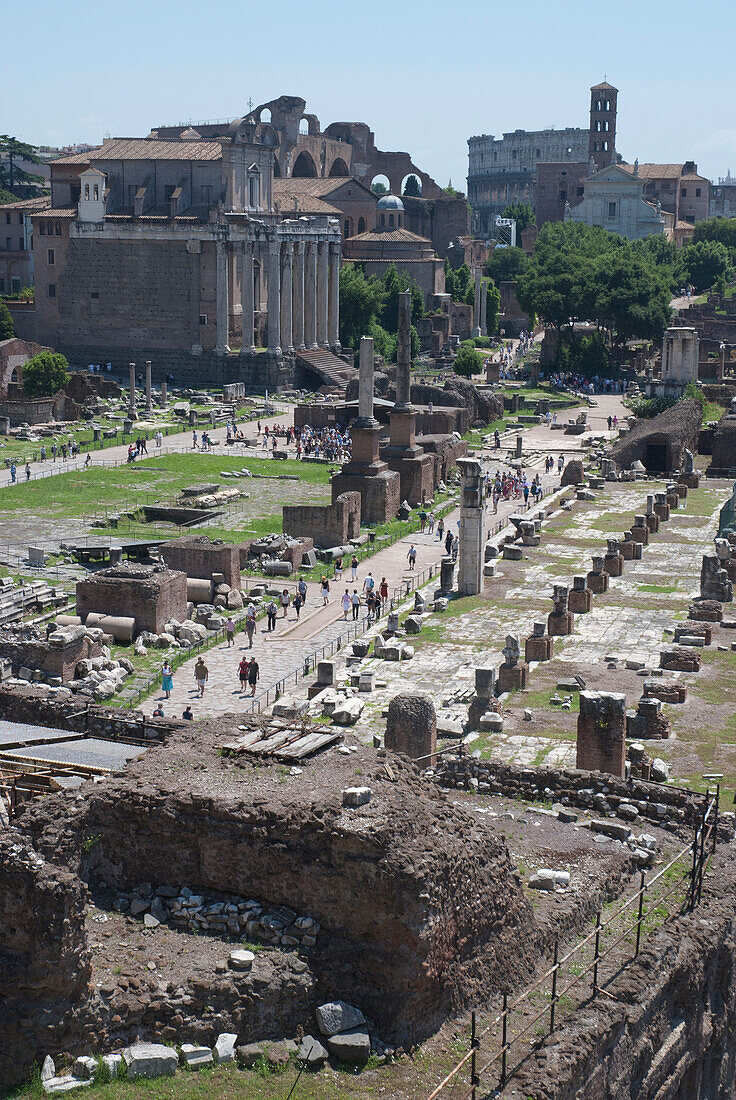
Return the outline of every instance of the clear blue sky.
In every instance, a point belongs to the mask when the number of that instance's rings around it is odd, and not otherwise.
[[[468,135],[587,124],[588,88],[605,77],[619,89],[618,148],[626,160],[677,162],[695,158],[702,173],[712,178],[736,169],[735,69],[736,5],[725,0],[699,5],[679,0],[663,5],[621,0],[616,3],[532,0],[517,4],[465,0],[359,4],[346,0],[278,0],[216,0],[211,4],[186,0],[128,0],[123,4],[37,0],[12,6],[4,0],[0,130],[34,143],[55,145],[145,134],[156,124],[240,116],[251,97],[255,104],[286,94],[302,96],[324,126],[335,120],[366,121],[375,132],[378,148],[411,151],[416,162],[444,185],[448,180],[465,189]]]

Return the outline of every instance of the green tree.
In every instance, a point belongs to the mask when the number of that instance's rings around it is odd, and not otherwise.
[[[449,179],[448,184],[444,190],[445,193],[448,197],[455,198],[459,197],[460,193],[454,188],[450,180]]]
[[[366,277],[363,268],[358,265],[345,264],[341,267],[339,288],[340,302],[340,341],[344,347],[356,350],[363,335],[368,335],[371,325],[375,323],[383,307],[383,284],[375,278]]]
[[[532,207],[529,203],[517,201],[507,205],[502,214],[502,217],[516,220],[517,241],[521,241],[521,232],[529,226],[536,223],[536,216]]]
[[[727,277],[730,272],[731,262],[728,248],[721,242],[713,240],[705,240],[688,244],[683,250],[683,263],[689,278],[696,290],[700,292],[710,287],[722,277]]]
[[[395,264],[389,264],[381,279],[382,287],[383,302],[379,318],[379,322],[387,331],[396,333],[398,329],[398,294],[410,290],[412,297],[412,305],[411,314],[412,322],[416,323],[424,314],[424,299],[421,289],[412,281],[407,273],[398,271]]]
[[[454,371],[459,374],[465,377],[470,378],[481,371],[483,362],[483,356],[469,343],[461,344],[453,364]]]
[[[695,225],[692,239],[693,243],[709,241],[716,241],[722,243],[730,250],[736,250],[736,218],[728,218],[718,217],[700,221]]]
[[[0,301],[0,341],[10,339],[12,339],[15,335],[14,325],[11,314],[8,308],[4,303]]]
[[[421,188],[419,180],[415,175],[409,175],[405,183],[403,191],[403,195],[411,197],[421,197]]]
[[[44,351],[30,359],[23,368],[23,388],[25,393],[30,396],[51,396],[65,388],[69,381],[68,362],[62,354],[49,351]]]
[[[495,248],[484,267],[484,273],[492,278],[496,284],[505,281],[512,281],[518,279],[528,269],[530,261],[522,249],[517,247]]]
[[[371,186],[371,190],[376,194],[380,196],[385,195],[389,193],[387,187],[380,181],[374,181]]]
[[[472,274],[468,265],[464,262],[459,268],[454,269],[446,258],[445,263],[445,287],[446,293],[449,293],[453,301],[460,302],[465,302],[467,299],[467,291],[469,285],[473,286]]]
[[[4,153],[7,160],[7,165],[0,164],[0,184],[5,187],[13,196],[19,193],[16,189],[28,186],[33,183],[43,183],[43,178],[16,167],[15,160],[21,160],[36,164],[41,163],[41,158],[35,154],[33,147],[9,135],[0,135],[0,153]]]

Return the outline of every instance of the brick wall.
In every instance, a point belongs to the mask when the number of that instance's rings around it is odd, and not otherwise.
[[[360,534],[361,499],[359,491],[340,494],[331,505],[321,506],[304,505],[298,506],[283,506],[283,532],[292,536],[312,538],[316,547],[327,548],[345,544]]]
[[[187,613],[186,574],[168,569],[155,572],[140,566],[140,575],[125,576],[126,572],[133,573],[134,567],[123,566],[100,571],[94,577],[78,582],[76,590],[77,612],[83,619],[91,612],[114,616],[134,617],[137,631],[147,630],[156,633],[162,633],[166,622],[173,618],[183,621]]]
[[[170,569],[183,571],[188,577],[210,579],[213,573],[222,573],[226,583],[235,588],[241,588],[240,553],[238,546],[211,540],[206,536],[192,536],[173,540],[160,547],[161,556]]]

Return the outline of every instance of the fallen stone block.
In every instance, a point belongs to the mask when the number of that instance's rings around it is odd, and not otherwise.
[[[210,1066],[214,1064],[214,1059],[212,1050],[208,1047],[200,1046],[192,1044],[182,1044],[180,1048],[181,1054],[181,1065],[190,1069],[199,1069],[205,1066]]]
[[[343,726],[352,726],[357,722],[364,708],[364,704],[362,700],[355,698],[349,698],[333,710],[332,719],[336,724]]]
[[[361,1010],[345,1001],[340,1000],[325,1003],[318,1007],[315,1013],[319,1029],[322,1034],[328,1036],[333,1036],[339,1033],[359,1026],[365,1023],[365,1018]]]
[[[317,1039],[310,1035],[305,1035],[299,1046],[298,1052],[298,1056],[300,1060],[305,1062],[309,1068],[318,1069],[322,1068],[327,1060],[329,1052]]]
[[[372,793],[371,788],[367,787],[354,787],[343,790],[342,795],[342,804],[346,807],[358,807],[366,804],[370,801]]]
[[[258,1043],[251,1043],[242,1045],[236,1047],[235,1053],[237,1064],[245,1068],[253,1068],[256,1064],[263,1056],[265,1052],[264,1044]]]
[[[174,1076],[178,1067],[178,1057],[175,1049],[160,1044],[150,1043],[135,1043],[123,1051],[123,1056],[127,1069],[128,1076],[133,1079],[140,1078],[154,1078],[164,1076]]]
[[[78,1056],[75,1060],[72,1066],[71,1076],[87,1080],[92,1080],[96,1074],[97,1068],[97,1062],[95,1058],[90,1056]]]
[[[237,1034],[231,1033],[221,1033],[217,1039],[213,1051],[213,1057],[216,1064],[226,1064],[232,1062],[235,1058],[235,1046],[237,1042]]]
[[[610,820],[593,820],[591,823],[591,828],[593,832],[624,842],[627,841],[632,834],[632,830],[627,826]]]
[[[348,1031],[331,1036],[327,1040],[327,1045],[331,1053],[342,1061],[347,1063],[365,1065],[371,1054],[370,1038],[367,1028],[363,1026],[354,1028]]]
[[[235,949],[230,954],[228,964],[231,969],[238,971],[249,971],[252,967],[255,957],[253,952],[243,949]]]

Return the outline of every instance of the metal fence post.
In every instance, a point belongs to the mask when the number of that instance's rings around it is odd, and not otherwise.
[[[645,872],[641,870],[640,883],[640,889],[638,911],[636,938],[635,957],[638,957],[640,946],[641,928],[642,924],[643,908],[645,884]]]
[[[712,851],[715,855],[717,844],[717,834],[719,810],[720,792],[720,784],[717,784],[716,789],[715,807],[714,808],[715,817],[713,831],[713,838]]]
[[[692,863],[690,873],[690,909],[693,910],[695,905],[697,853],[698,834],[697,827],[697,817],[695,823],[695,828],[692,847]]]
[[[476,1027],[476,1014],[474,1010],[471,1014],[471,1092],[472,1100],[476,1100],[476,1088],[479,1081],[476,1064],[476,1053],[478,1045]]]
[[[554,947],[552,982],[552,990],[550,1012],[550,1034],[554,1033],[555,1023],[555,1013],[557,1001],[558,956],[559,952],[559,939],[556,935]]]
[[[699,905],[702,897],[702,885],[704,870],[704,856],[707,807],[703,813],[700,834],[700,846],[698,860],[698,875],[697,898],[697,902]]]
[[[501,1065],[500,1088],[505,1087],[507,1076],[507,1031],[508,1009],[508,996],[505,991],[503,995],[502,1020],[502,1040]]]
[[[601,915],[599,910],[596,914],[596,924],[595,947],[594,959],[593,978],[593,996],[595,997],[598,992],[598,971],[600,955],[600,937]]]

